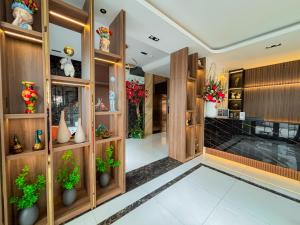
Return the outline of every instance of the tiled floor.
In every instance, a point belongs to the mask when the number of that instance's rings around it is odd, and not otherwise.
[[[143,139],[127,139],[126,142],[126,172],[128,172],[166,157],[168,156],[168,147],[167,142],[166,133],[159,133],[151,135],[150,135]]]
[[[112,224],[121,225],[197,225],[217,225],[300,225],[300,201],[294,201],[225,174],[218,172],[203,165],[190,174],[181,179],[153,197],[143,202],[137,207],[133,207],[137,201],[147,196],[155,190],[169,183],[177,177],[188,171],[201,163],[206,164],[233,174],[244,178],[265,187],[270,188],[271,183],[274,181],[274,190],[287,194],[295,198],[300,199],[300,187],[300,183],[276,176],[271,176],[267,173],[259,173],[257,175],[253,169],[250,173],[246,167],[240,166],[240,171],[245,172],[238,174],[233,170],[235,165],[209,157],[205,157],[201,156],[184,164],[149,182],[121,196],[70,222],[69,225],[90,224],[88,225],[98,224],[125,208],[131,208],[133,209]],[[263,176],[270,178],[264,183]],[[280,179],[284,185],[280,186]],[[256,175],[260,179],[255,179]]]

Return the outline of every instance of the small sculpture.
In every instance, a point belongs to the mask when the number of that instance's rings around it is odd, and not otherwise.
[[[96,129],[95,131],[96,137],[99,137],[101,139],[106,139],[111,137],[112,136],[112,132],[107,129],[105,125],[101,123]]]
[[[68,128],[65,120],[65,116],[64,111],[61,111],[61,115],[59,125],[57,137],[57,142],[63,144],[63,143],[67,143],[70,139],[71,138],[71,134]]]
[[[35,143],[33,147],[33,150],[40,150],[44,149],[44,144],[42,142],[42,132],[43,134],[42,130],[36,130],[35,133]]]
[[[15,0],[11,7],[13,11],[13,17],[15,18],[12,24],[24,29],[31,30],[32,30],[32,28],[31,24],[33,24],[33,16],[32,16],[38,9],[36,2],[33,0]]]
[[[25,113],[29,114],[36,113],[36,103],[38,98],[38,94],[33,88],[35,84],[34,82],[26,81],[22,81],[22,83],[25,87],[25,88],[22,92],[22,96],[24,101],[26,105],[26,108]]]
[[[114,91],[110,90],[109,92],[109,96],[110,110],[112,112],[116,112],[115,103],[116,99],[116,95]]]
[[[95,110],[98,111],[108,111],[108,109],[105,105],[102,99],[103,98],[99,98],[98,97],[97,102],[95,106]]]
[[[101,26],[103,27],[99,27],[96,31],[98,35],[99,33],[100,39],[100,47],[99,45],[100,50],[107,52],[109,52],[110,41],[109,39],[111,35],[112,37],[112,31],[108,29],[110,28],[105,27]]]
[[[72,62],[71,58],[74,54],[74,49],[71,47],[66,46],[64,49],[64,53],[66,54],[66,57],[61,59],[60,61],[61,65],[61,69],[65,70],[64,71],[65,76],[69,76],[74,77],[75,73],[75,70],[73,65]]]
[[[17,136],[15,134],[13,137],[13,145],[11,149],[13,154],[22,153],[23,151],[23,147],[19,141]]]
[[[77,143],[81,143],[85,142],[86,138],[85,140],[85,133],[84,133],[81,121],[81,118],[78,118],[78,125],[75,135],[74,142]]]

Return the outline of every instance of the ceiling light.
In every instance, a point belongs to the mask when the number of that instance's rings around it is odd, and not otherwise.
[[[148,38],[154,41],[158,42],[160,39],[152,35],[151,34]]]
[[[103,8],[101,8],[100,11],[102,14],[106,14],[107,12],[107,10]]]
[[[266,50],[267,48],[267,50],[272,48],[276,48],[277,47],[282,46],[282,43],[277,43],[279,44],[273,44],[265,47]]]
[[[143,51],[139,52],[144,55],[148,55],[148,53]]]

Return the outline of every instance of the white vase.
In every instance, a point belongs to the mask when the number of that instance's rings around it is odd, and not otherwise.
[[[76,143],[80,143],[85,142],[85,135],[81,122],[81,118],[78,118],[78,125],[77,130],[75,134],[74,142]]]
[[[208,102],[210,101],[206,102],[206,117],[213,118],[217,117],[218,109],[217,111],[216,103],[214,102]]]
[[[61,111],[61,113],[59,125],[57,137],[57,142],[63,144],[61,143],[66,143],[70,140],[71,136],[71,134],[69,130],[65,121],[65,116],[64,111]]]

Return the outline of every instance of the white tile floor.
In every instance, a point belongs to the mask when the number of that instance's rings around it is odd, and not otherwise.
[[[168,146],[167,142],[166,133],[159,133],[151,135],[150,135],[143,139],[126,139],[126,172],[142,167],[142,166],[150,164],[152,162],[159,160],[168,156]]]
[[[192,173],[115,222],[116,225],[207,225],[300,225],[300,204],[267,191],[205,167],[202,167]],[[184,164],[153,180],[121,196],[70,222],[69,225],[89,224],[90,225],[97,224],[139,199],[183,173],[201,162],[208,164],[214,165],[214,167],[226,166],[226,161],[219,162],[213,158],[201,156]],[[300,183],[289,180],[283,188],[285,194],[290,194],[300,199],[300,193],[296,193],[296,191],[300,192]],[[263,186],[268,186],[274,180],[275,184],[278,185],[278,180],[285,179],[278,176],[269,176],[269,173],[259,173],[257,175],[261,180],[263,176],[269,177],[268,184],[258,179],[254,181]],[[230,173],[230,162],[224,170]],[[241,171],[246,171],[247,167],[240,166]],[[249,174],[241,174],[239,175],[250,178]],[[291,184],[291,190],[288,189],[288,184]],[[252,171],[252,176],[255,176],[255,171]]]

